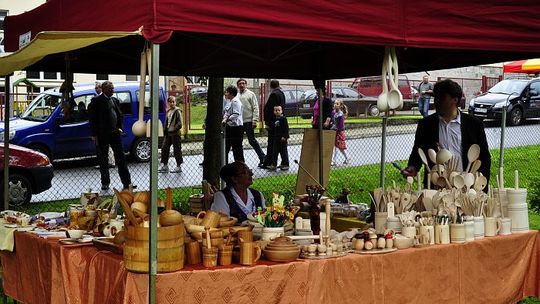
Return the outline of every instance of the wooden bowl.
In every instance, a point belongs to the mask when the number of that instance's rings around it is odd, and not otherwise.
[[[300,249],[292,250],[272,250],[266,249],[263,251],[266,259],[271,261],[278,262],[290,262],[295,260],[299,257],[300,251]]]

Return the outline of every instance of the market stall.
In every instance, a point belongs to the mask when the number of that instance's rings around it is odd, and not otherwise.
[[[142,4],[129,1],[102,1],[70,3],[54,0],[25,15],[6,18],[6,49],[18,53],[0,59],[0,66],[24,53],[24,43],[43,31],[113,31],[134,32],[142,26],[142,36],[134,35],[108,40],[71,51],[73,60],[70,64],[72,72],[137,74],[140,51],[147,40],[153,43],[152,84],[157,83],[157,76],[184,74],[212,76],[232,75],[313,79],[350,77],[378,74],[386,46],[395,46],[401,71],[409,72],[469,65],[537,56],[540,49],[537,37],[540,26],[530,13],[539,3],[521,3],[512,7],[513,15],[508,16],[509,5],[491,3],[489,13],[477,14],[486,8],[483,1],[459,1],[452,4],[452,14],[445,3],[423,1],[412,6],[405,1],[389,1],[385,3],[316,1],[305,5],[283,1],[260,3],[249,1],[236,2],[234,11],[223,1],[182,3],[170,0],[155,0]],[[185,260],[178,258],[175,272],[158,274],[155,294],[159,302],[203,302],[215,300],[233,303],[249,299],[253,302],[284,299],[307,303],[316,302],[430,302],[449,302],[488,299],[498,302],[516,301],[527,295],[538,295],[538,232],[488,238],[463,244],[428,245],[422,233],[405,237],[410,248],[414,241],[423,248],[404,249],[396,242],[397,251],[383,249],[394,239],[378,236],[384,229],[352,236],[340,256],[328,258],[335,244],[328,234],[312,231],[322,244],[303,245],[304,260],[280,264],[264,264],[249,256],[243,262],[257,265],[208,270],[184,265]],[[72,244],[59,245],[58,240],[41,239],[27,233],[14,234],[15,253],[2,252],[6,294],[25,302],[50,302],[77,301],[81,303],[130,302],[147,302],[150,275],[126,272],[126,256],[98,252],[94,247],[71,240]],[[61,70],[65,63],[64,50],[56,50],[37,61],[32,57],[26,69],[48,71]],[[157,161],[153,161],[151,182],[152,201],[156,201],[157,183]],[[216,262],[216,252],[208,245],[206,265],[211,269]],[[157,206],[152,203],[152,233],[156,232]],[[132,227],[138,227],[139,220],[128,215],[132,205],[125,208]],[[311,205],[310,214],[319,215],[315,201]],[[157,150],[157,127],[152,137]],[[385,245],[373,248],[382,239]],[[96,58],[102,58],[101,65],[95,64]],[[224,236],[220,235],[214,239],[224,241]],[[153,112],[157,121],[157,104]],[[172,242],[177,245],[180,234]],[[208,238],[213,231],[205,230]]]

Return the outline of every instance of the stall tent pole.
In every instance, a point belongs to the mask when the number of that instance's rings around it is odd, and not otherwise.
[[[5,75],[5,86],[4,107],[4,111],[3,115],[4,119],[4,139],[3,137],[4,145],[4,160],[3,158],[4,166],[4,171],[3,180],[8,182],[3,182],[3,202],[4,200],[3,210],[9,210],[9,132],[9,124],[11,116],[10,114],[11,110],[10,103],[10,90],[11,85],[10,82],[10,75]]]
[[[380,173],[380,186],[383,190],[384,189],[385,181],[385,157],[386,147],[387,127],[387,120],[388,118],[386,114],[382,119],[382,131],[381,152]]]
[[[158,166],[158,124],[161,123],[158,116],[160,99],[159,96],[159,67],[160,45],[152,43],[151,46],[152,50],[151,63],[150,94],[151,106],[151,156],[150,179],[151,214],[150,215],[151,221],[150,225],[149,268],[149,304],[156,304],[156,288],[157,266],[157,222],[158,218],[157,209],[157,204],[158,180],[158,176],[157,172]]]
[[[323,111],[324,103],[323,101],[325,97],[323,94],[323,89],[319,87],[318,92],[320,97],[318,98],[319,108],[318,126],[319,136],[318,141],[319,139],[318,145],[319,143],[319,166],[318,164],[319,170],[319,183],[320,185],[324,185],[323,164]]]

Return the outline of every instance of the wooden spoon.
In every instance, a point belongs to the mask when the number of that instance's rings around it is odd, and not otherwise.
[[[453,181],[453,183],[454,187],[461,191],[465,185],[464,178],[463,176],[458,174],[459,175],[454,176]]]
[[[469,170],[473,162],[477,159],[478,159],[480,153],[480,149],[479,145],[475,144],[474,144],[470,146],[470,147],[467,154],[468,162],[467,168],[466,168],[465,172],[469,172]]]
[[[481,175],[477,176],[474,186],[474,189],[478,192],[483,191],[487,184],[487,179],[485,176]]]
[[[428,154],[429,158],[433,163],[437,163],[436,158],[436,151],[432,149],[428,149]]]
[[[476,160],[475,160],[472,164],[470,173],[474,174],[480,169],[482,161],[478,159]]]
[[[475,179],[473,174],[471,173],[466,173],[464,176],[464,183],[467,188],[466,190],[468,191],[473,184],[474,186]]]
[[[449,150],[445,149],[441,149],[436,155],[436,163],[440,165],[442,165],[444,164],[451,159],[453,155],[452,154]]]
[[[124,199],[120,193],[117,189],[113,188],[114,192],[117,197],[118,201],[122,207],[130,223],[134,226],[138,226],[139,222],[138,222],[136,217],[133,213],[129,205]]]
[[[418,153],[421,159],[425,166],[429,169],[429,165],[425,154],[423,150],[420,148],[418,148]]]

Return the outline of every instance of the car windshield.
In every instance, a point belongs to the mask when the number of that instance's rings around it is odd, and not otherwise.
[[[40,94],[33,100],[21,116],[20,118],[22,119],[34,121],[44,121],[48,120],[60,102],[60,96],[51,95],[47,94]]]
[[[316,94],[316,90],[308,90],[304,92],[303,92],[301,96],[301,99],[305,100],[306,99],[310,99],[314,98]]]
[[[527,84],[527,81],[505,80],[503,80],[488,90],[489,93],[500,94],[502,94],[521,93],[524,88]]]

